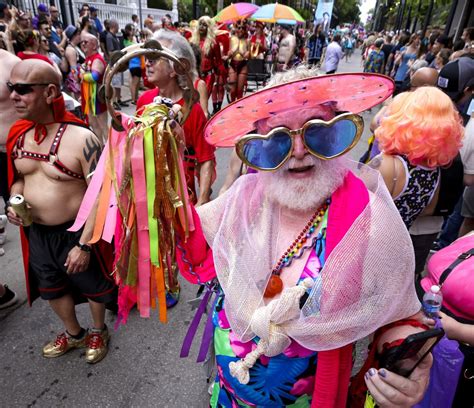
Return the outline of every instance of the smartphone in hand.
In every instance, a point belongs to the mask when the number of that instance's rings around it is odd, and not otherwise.
[[[436,328],[430,330],[410,335],[398,346],[389,349],[383,353],[380,359],[380,368],[385,368],[390,371],[405,377],[409,377],[410,375],[420,362],[430,353],[433,348],[441,339],[444,335],[444,330],[440,328]]]

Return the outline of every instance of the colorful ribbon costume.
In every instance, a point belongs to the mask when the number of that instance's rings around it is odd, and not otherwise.
[[[98,204],[94,232],[90,244],[102,239],[108,242],[114,242],[115,254],[113,270],[119,288],[119,308],[117,324],[125,323],[131,309],[136,303],[142,317],[150,317],[150,308],[158,308],[160,321],[167,322],[165,292],[172,291],[177,287],[177,278],[172,263],[175,251],[174,230],[179,229],[186,237],[193,226],[183,166],[184,137],[174,135],[170,125],[175,112],[165,105],[156,103],[146,106],[140,118],[133,119],[122,115],[123,132],[111,129],[108,140],[71,231],[76,231],[84,224],[97,200]]]

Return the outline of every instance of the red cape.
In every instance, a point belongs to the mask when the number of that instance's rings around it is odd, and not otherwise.
[[[8,188],[10,190],[15,178],[14,164],[11,155],[18,138],[23,134],[35,126],[35,122],[22,119],[20,119],[13,124],[9,132],[6,143],[8,162]],[[63,95],[55,99],[52,106],[54,117],[54,121],[60,123],[68,123],[84,127],[88,127],[85,123],[67,110],[66,112]],[[39,294],[36,288],[31,286],[30,283],[31,282],[28,268],[28,259],[29,251],[28,242],[23,228],[20,228],[21,243],[22,249],[28,300],[30,306]]]

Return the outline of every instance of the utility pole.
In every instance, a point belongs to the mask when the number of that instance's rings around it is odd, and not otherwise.
[[[138,7],[139,17],[140,25],[140,29],[143,30],[143,22],[142,9],[142,5],[141,0],[138,0]]]
[[[222,0],[218,0],[217,3],[217,12],[221,11],[222,10],[224,5],[224,1]],[[254,0],[252,0],[252,3],[254,3]]]
[[[408,13],[407,18],[405,29],[408,31],[410,31],[411,18],[412,4],[410,4],[408,9]]]
[[[423,32],[422,37],[425,37],[426,33],[429,23],[430,23],[434,5],[434,0],[430,0],[429,8],[428,9],[427,14],[426,14],[423,28]]]
[[[73,25],[75,24],[75,18],[73,4],[72,5],[73,1],[71,0],[68,1],[69,5],[69,9],[71,21],[70,24]]]
[[[417,10],[414,21],[413,26],[413,31],[416,31],[417,26],[418,22],[418,18],[420,14],[421,10],[422,0],[419,0]]]
[[[372,31],[377,30],[377,26],[376,22],[379,11],[380,0],[377,0],[376,3],[374,10],[373,17],[372,15],[371,29]]]
[[[453,23],[455,14],[458,4],[458,0],[454,0],[452,3],[451,7],[446,24],[444,34],[449,36],[450,31]]]
[[[198,7],[198,0],[194,0],[192,1],[193,15],[193,19],[195,20],[199,17],[198,14],[199,14]]]

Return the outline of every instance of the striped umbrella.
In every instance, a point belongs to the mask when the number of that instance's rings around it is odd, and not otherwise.
[[[240,3],[233,3],[229,6],[223,9],[214,17],[215,21],[219,22],[230,23],[249,17],[260,8],[256,5],[242,2]]]
[[[251,19],[263,22],[274,23],[287,24],[291,24],[304,23],[305,21],[301,15],[297,11],[292,8],[288,6],[277,3],[273,3],[262,6],[251,16]]]

